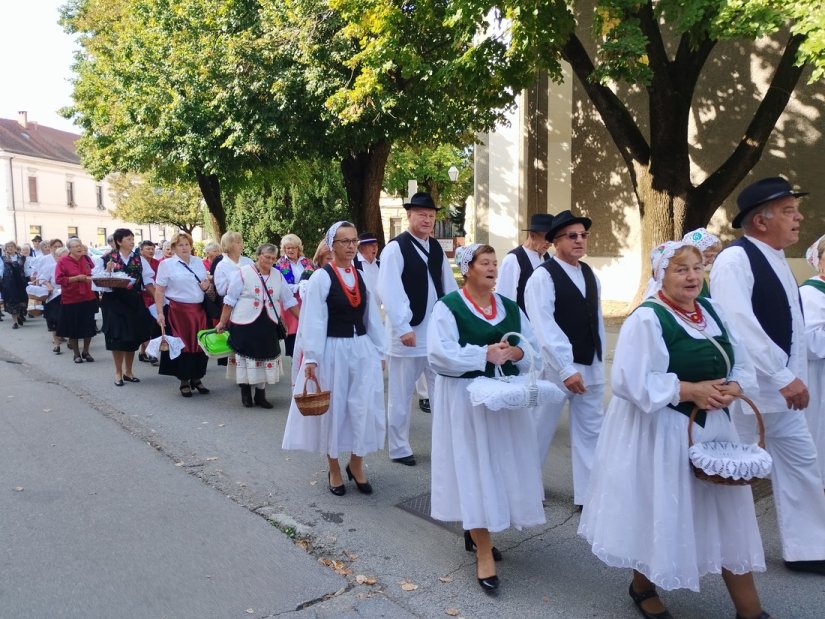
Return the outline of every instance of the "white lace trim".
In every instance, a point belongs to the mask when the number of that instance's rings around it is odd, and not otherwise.
[[[769,453],[755,444],[741,444],[719,441],[700,442],[691,446],[688,453],[693,465],[710,475],[718,475],[727,479],[742,480],[749,480],[755,478],[764,478],[770,474],[772,466],[772,459]]]

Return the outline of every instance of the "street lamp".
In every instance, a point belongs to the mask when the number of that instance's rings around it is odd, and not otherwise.
[[[448,170],[448,176],[451,182],[456,182],[458,178],[459,174],[459,169],[454,165],[452,165]]]

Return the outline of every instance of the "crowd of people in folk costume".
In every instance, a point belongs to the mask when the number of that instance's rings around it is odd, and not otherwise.
[[[723,250],[720,239],[701,228],[651,251],[651,277],[643,302],[623,321],[609,375],[612,397],[604,408],[606,343],[599,278],[585,261],[592,220],[569,212],[533,215],[525,242],[499,259],[491,246],[477,243],[458,250],[455,261],[463,283],[459,288],[452,266],[432,233],[439,208],[428,193],[415,193],[405,205],[409,227],[379,251],[376,237],[343,220],[331,226],[310,260],[297,236],[285,235],[279,247],[264,243],[246,258],[242,236],[230,231],[208,249],[206,261],[194,255],[191,235],[178,232],[161,252],[126,229],[115,231],[109,252],[93,260],[78,239],[40,243],[26,257],[13,242],[4,246],[1,291],[15,329],[25,322],[28,284],[48,288],[44,311],[56,354],[66,340],[76,363],[88,363],[99,298],[106,349],[112,352],[115,386],[136,382],[134,356],[178,380],[182,397],[210,393],[202,381],[208,363],[194,336],[209,325],[227,333],[235,354],[225,361],[227,378],[239,386],[242,406],[270,408],[265,387],[280,380],[282,355],[292,356],[292,393],[300,394],[310,379],[332,394],[327,414],[304,417],[292,399],[281,448],[322,453],[328,460],[328,490],[343,496],[350,480],[363,495],[373,493],[364,458],[386,446],[391,462],[410,467],[419,465],[410,443],[410,421],[416,394],[421,409],[432,414],[431,469],[431,517],[463,524],[465,549],[476,553],[478,584],[489,593],[499,588],[496,563],[503,558],[490,536],[510,527],[532,527],[545,523],[542,469],[566,402],[569,418],[574,504],[581,512],[579,532],[606,565],[632,569],[629,595],[644,617],[670,618],[658,590],[698,589],[703,574],[721,573],[739,618],[766,618],[751,573],[767,569],[750,487],[711,484],[690,474],[687,435],[690,412],[697,407],[693,439],[755,442],[754,414],[737,397],[746,393],[762,412],[784,563],[789,570],[825,575],[825,384],[825,235],[805,255],[817,274],[798,286],[783,251],[797,242],[801,223],[800,194],[781,176],[753,182],[739,194],[733,227],[745,233]],[[467,386],[477,376],[494,376],[497,365],[505,375],[533,369],[563,392],[564,400],[521,410],[493,410],[469,400]],[[97,289],[93,275],[125,272],[134,282],[127,288]],[[149,345],[162,332],[180,342],[166,351]],[[505,337],[515,331],[531,346]],[[339,457],[350,454],[342,472]]]

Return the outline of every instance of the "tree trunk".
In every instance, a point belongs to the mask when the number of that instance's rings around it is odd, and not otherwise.
[[[350,211],[354,223],[359,232],[368,231],[376,235],[380,247],[384,247],[385,239],[379,202],[387,160],[391,149],[390,142],[379,142],[358,153],[352,153],[341,161],[341,169],[347,194]]]
[[[219,178],[215,175],[205,174],[199,170],[195,170],[198,184],[209,211],[213,232],[218,240],[226,231],[226,215],[224,207],[222,203],[220,183]]]

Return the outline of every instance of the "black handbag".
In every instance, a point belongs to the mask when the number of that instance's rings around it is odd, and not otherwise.
[[[210,286],[208,290],[204,292],[204,299],[202,305],[208,319],[213,320],[219,320],[223,309],[223,298],[217,294],[214,283],[210,282]],[[179,259],[180,264],[190,272],[200,285],[201,280],[188,265]]]
[[[265,291],[275,313],[278,318],[277,325],[277,332],[279,340],[285,340],[287,336],[286,328],[274,302],[271,296],[261,273],[257,270],[257,266],[255,269],[261,281],[262,286]]]

